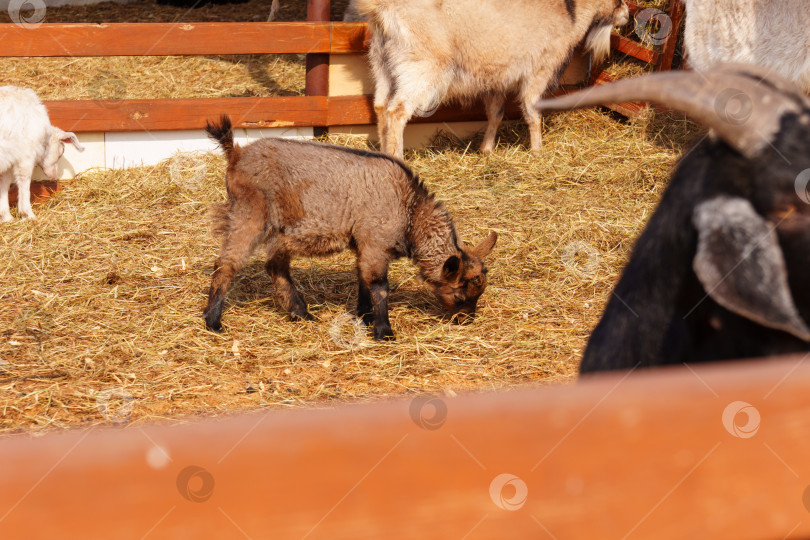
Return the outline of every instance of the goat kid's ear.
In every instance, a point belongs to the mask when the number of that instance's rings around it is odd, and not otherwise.
[[[74,132],[65,132],[58,128],[54,128],[57,135],[60,141],[64,143],[72,143],[79,152],[83,152],[85,149],[81,144],[78,139]]]
[[[479,259],[483,259],[487,255],[488,255],[495,245],[498,237],[497,233],[493,230],[486,239],[483,240],[469,252]]]
[[[805,341],[810,341],[810,330],[800,316],[792,298],[787,278],[787,271],[776,233],[746,199],[719,196],[699,204],[695,209],[692,219],[698,233],[698,247],[693,263],[694,270],[708,295],[726,309],[766,327],[785,331]]]
[[[445,280],[452,281],[456,280],[460,274],[461,268],[461,261],[460,257],[453,255],[446,260],[443,266],[442,271],[442,276]]]

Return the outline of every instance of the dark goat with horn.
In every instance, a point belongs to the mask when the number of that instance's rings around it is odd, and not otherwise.
[[[634,248],[629,261],[589,341],[580,368],[580,373],[666,364],[757,357],[810,350],[810,281],[805,275],[810,267],[810,207],[807,186],[810,175],[810,101],[790,82],[748,65],[719,65],[711,73],[675,72],[653,75],[586,90],[562,98],[537,102],[540,109],[565,109],[636,100],[656,102],[689,115],[714,131],[680,159],[661,201]]]

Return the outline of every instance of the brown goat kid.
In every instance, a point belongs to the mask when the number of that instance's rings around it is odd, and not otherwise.
[[[235,276],[259,244],[264,244],[267,255],[266,269],[273,281],[277,299],[293,319],[313,319],[290,276],[290,260],[293,255],[322,256],[350,249],[356,253],[359,284],[357,315],[368,325],[373,323],[374,340],[394,339],[388,316],[388,265],[391,260],[404,256],[412,259],[444,308],[453,313],[474,314],[477,302],[486,285],[486,269],[482,260],[494,246],[498,236],[493,232],[475,248],[466,248],[458,239],[452,219],[442,203],[434,199],[410,169],[401,161],[382,154],[317,143],[276,139],[262,139],[242,148],[234,145],[230,119],[224,115],[218,124],[207,124],[206,131],[222,146],[228,161],[226,180],[228,201],[215,210],[215,228],[224,235],[220,256],[216,261],[205,316],[207,327],[221,332],[221,317],[225,296]]]

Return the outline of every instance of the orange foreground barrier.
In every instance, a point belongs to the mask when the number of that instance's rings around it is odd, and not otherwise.
[[[136,425],[123,429],[92,429],[38,437],[11,437],[0,442],[0,538],[392,538],[797,538],[810,536],[810,459],[810,363],[800,356],[775,360],[615,374],[564,386],[535,388],[456,397],[426,397],[321,410],[272,411],[177,426]]]

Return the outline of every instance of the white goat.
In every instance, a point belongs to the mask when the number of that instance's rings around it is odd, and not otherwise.
[[[70,142],[80,151],[84,150],[74,133],[66,132],[51,125],[46,109],[33,90],[11,86],[2,86],[0,90],[0,222],[12,221],[9,206],[8,192],[12,181],[18,185],[18,210],[21,217],[35,219],[30,200],[30,189],[31,175],[36,164],[40,165],[47,176],[53,179],[57,178],[57,162],[64,152],[64,143]]]
[[[274,20],[277,13],[279,9],[279,0],[273,0],[271,5],[271,9],[268,17],[267,22],[271,22]]]
[[[705,71],[710,69],[713,64],[721,62],[734,62],[761,66],[778,75],[793,81],[806,93],[810,93],[810,6],[806,0],[783,0],[776,2],[769,0],[684,0],[686,7],[684,39],[689,65],[696,70]]]
[[[413,114],[428,116],[444,101],[468,103],[479,96],[484,98],[488,122],[481,149],[485,154],[493,149],[497,129],[503,117],[505,97],[508,92],[517,90],[525,119],[529,126],[532,151],[537,152],[541,148],[540,115],[534,104],[564,71],[576,46],[583,40],[598,59],[609,52],[609,39],[612,26],[625,24],[628,19],[628,8],[623,0],[355,0],[351,6],[373,26],[369,54],[376,85],[374,106],[378,121],[378,129],[383,151],[401,158],[403,154],[403,130]]]

